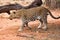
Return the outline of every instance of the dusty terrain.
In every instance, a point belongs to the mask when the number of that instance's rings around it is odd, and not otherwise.
[[[32,31],[30,30],[26,27],[23,28],[25,29],[21,32],[16,31],[18,30],[20,25],[21,25],[21,21],[18,19],[9,20],[7,16],[9,15],[3,14],[1,15],[0,16],[0,40],[60,40],[60,19],[54,19],[49,16],[48,17],[48,30],[46,31],[39,29],[39,30],[35,32],[34,30]],[[31,22],[29,22],[29,25],[33,28],[31,29],[37,28],[34,26],[38,26],[39,22],[40,21],[35,20],[37,21]],[[58,16],[60,16],[60,10],[53,10],[55,11],[51,10],[53,14],[53,15],[57,17]],[[24,37],[24,35],[25,35],[25,36]]]

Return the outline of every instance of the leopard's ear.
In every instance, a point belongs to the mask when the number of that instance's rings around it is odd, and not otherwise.
[[[18,10],[11,10],[10,13],[14,13]]]

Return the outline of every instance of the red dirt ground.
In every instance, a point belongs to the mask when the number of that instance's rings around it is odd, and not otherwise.
[[[1,16],[0,14],[0,40],[60,40],[60,19],[54,19],[49,16],[48,17],[48,30],[46,31],[39,29],[36,33],[33,29],[33,31],[30,30],[26,27],[23,28],[25,29],[21,32],[19,32],[17,31],[20,25],[21,25],[21,21],[18,19],[9,20],[6,14],[4,14]],[[37,21],[31,22],[29,22],[29,25],[33,28],[31,29],[37,28],[34,26],[38,26],[39,22],[40,21],[35,20]],[[60,10],[53,10],[55,11],[51,10],[54,16],[60,16]],[[3,16],[3,15],[4,15],[5,16]],[[25,35],[25,36],[24,37],[24,35]]]

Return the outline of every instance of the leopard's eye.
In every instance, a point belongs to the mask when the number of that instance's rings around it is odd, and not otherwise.
[[[12,13],[17,14],[15,12]]]

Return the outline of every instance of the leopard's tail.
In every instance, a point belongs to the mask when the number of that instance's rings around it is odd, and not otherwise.
[[[48,16],[49,14],[52,18],[56,19],[59,19],[60,17],[60,16],[56,17],[53,16],[51,12],[47,9],[48,13],[49,11]]]

